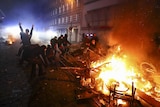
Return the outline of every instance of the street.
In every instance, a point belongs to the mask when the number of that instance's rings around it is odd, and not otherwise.
[[[31,93],[30,83],[29,85],[28,80],[27,74],[25,70],[18,66],[16,56],[15,56],[17,51],[17,47],[14,46],[16,45],[9,45],[1,44],[0,49],[0,106],[9,107],[13,106],[14,107],[22,106],[27,107],[28,100]]]
[[[77,102],[75,98],[75,90],[77,86],[75,79],[72,76],[69,72],[60,70],[54,70],[52,66],[48,67],[45,69],[46,73],[45,75],[40,77],[36,76],[33,80],[29,81],[31,67],[26,65],[20,66],[18,63],[18,57],[16,56],[19,46],[19,42],[15,43],[11,45],[0,44],[0,106],[3,107],[91,107],[92,105],[86,101],[82,103],[77,103]]]

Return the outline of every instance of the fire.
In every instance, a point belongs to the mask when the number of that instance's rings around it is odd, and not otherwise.
[[[13,44],[13,43],[15,40],[12,35],[8,35],[7,43],[10,45]]]
[[[126,105],[126,102],[125,102],[120,99],[119,98],[117,103],[120,104]]]
[[[136,65],[135,65],[129,60],[128,56],[123,53],[120,47],[121,46],[117,46],[116,50],[113,51],[113,54],[110,55],[105,58],[105,60],[94,62],[91,63],[91,68],[92,68],[90,72],[91,77],[91,81],[87,81],[90,82],[92,87],[93,85],[95,89],[106,95],[109,95],[109,89],[114,87],[115,86],[116,86],[116,90],[118,90],[120,91],[131,95],[132,93],[132,83],[134,83],[134,87],[139,90],[140,90],[153,97],[157,100],[160,95],[158,94],[160,90],[160,89],[157,84],[152,81],[151,75],[148,75],[146,78],[146,74],[145,70],[142,71],[142,68]],[[146,73],[151,73],[150,74],[154,72],[155,68],[151,69],[153,68],[147,69],[147,68],[145,69],[149,71]]]

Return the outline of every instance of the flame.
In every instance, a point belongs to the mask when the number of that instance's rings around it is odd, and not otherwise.
[[[142,68],[138,66],[133,64],[132,61],[129,60],[128,56],[123,53],[120,46],[117,46],[116,48],[111,55],[107,56],[104,60],[93,62],[91,63],[90,67],[92,68],[90,73],[92,80],[93,81],[89,81],[92,85],[92,87],[94,83],[94,88],[106,95],[109,95],[109,89],[116,85],[116,90],[118,90],[131,95],[132,93],[132,83],[134,83],[134,87],[138,89],[155,98],[155,99],[159,99],[155,97],[157,97],[160,96],[158,93],[160,90],[155,83],[152,83],[152,79],[151,76],[147,76],[146,78],[146,73],[153,73],[155,68],[153,70],[152,68],[148,69],[142,70]],[[152,71],[150,72],[146,72],[146,70]],[[154,93],[154,96],[153,95],[152,93]]]
[[[120,104],[124,105],[128,104],[127,103],[120,99],[119,98],[117,102],[120,106]]]
[[[10,45],[14,43],[15,42],[15,38],[11,35],[8,35],[7,43]]]

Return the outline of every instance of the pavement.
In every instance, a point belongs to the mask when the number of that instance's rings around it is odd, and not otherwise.
[[[75,100],[76,93],[75,95],[75,90],[78,86],[76,81],[74,77],[70,72],[65,70],[55,69],[54,65],[50,66],[45,69],[46,74],[40,77],[36,76],[33,80],[29,80],[31,67],[26,65],[20,66],[18,63],[18,56],[17,58],[16,54],[18,51],[18,43],[15,43],[11,45],[0,44],[0,107],[94,107],[87,100],[82,103],[78,103],[76,99]]]
[[[28,82],[28,78],[25,70],[18,66],[17,61],[16,55],[17,49],[14,45],[10,45],[2,44],[1,42],[0,47],[0,106],[3,107],[27,107],[27,103],[28,103],[31,92],[31,88],[29,83]]]

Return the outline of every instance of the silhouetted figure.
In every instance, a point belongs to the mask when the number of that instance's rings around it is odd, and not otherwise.
[[[38,76],[40,76],[46,73],[44,70],[44,66],[45,68],[47,66],[47,62],[45,58],[45,52],[46,46],[44,45],[40,46],[37,46],[35,47],[31,50],[29,51],[32,51],[29,57],[31,65],[32,65],[31,74],[31,79],[36,76],[36,71],[38,70]],[[37,68],[38,66],[38,69]]]
[[[62,34],[58,39],[58,47],[62,54],[64,53],[64,48],[63,43],[64,39],[62,38],[64,38]]]
[[[56,50],[56,46],[58,42],[57,36],[56,36],[50,40],[51,47],[54,49],[52,50]]]
[[[72,44],[68,41],[68,35],[66,33],[63,38],[63,42],[64,52],[65,53],[69,51],[69,47],[68,46]]]
[[[30,42],[32,35],[34,25],[32,25],[32,27],[29,33],[29,29],[26,29],[24,33],[24,31],[21,25],[21,23],[19,23],[20,30],[21,30],[20,34],[21,42],[22,46],[19,48],[17,56],[20,56],[21,55],[24,48],[25,47],[31,45],[31,40]]]
[[[85,47],[89,47],[90,45],[90,39],[88,35],[87,37],[86,33],[83,37],[84,37],[83,40],[82,46]]]
[[[52,45],[48,45],[46,51],[46,57],[49,62],[49,64],[53,63],[53,62],[55,55],[56,50],[55,50],[50,46]]]
[[[94,33],[90,40],[90,47],[91,49],[95,49],[97,47],[98,39],[97,35]]]

